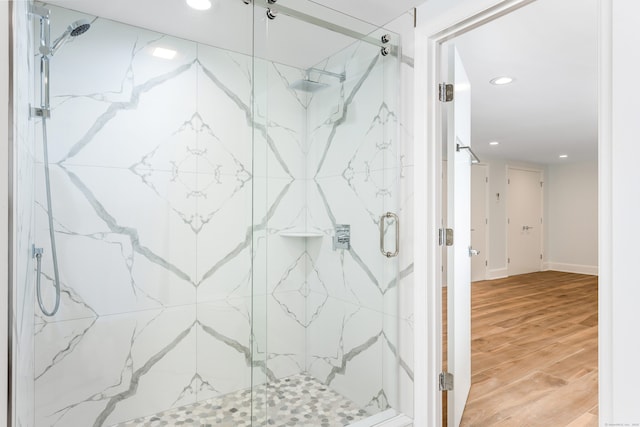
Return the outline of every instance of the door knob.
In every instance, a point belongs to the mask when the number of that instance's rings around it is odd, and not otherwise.
[[[522,227],[522,230],[525,231],[530,231],[528,230],[535,228],[532,226],[528,226],[526,225]]]
[[[475,255],[479,255],[481,251],[473,249],[470,245],[469,247],[469,255],[470,257]]]

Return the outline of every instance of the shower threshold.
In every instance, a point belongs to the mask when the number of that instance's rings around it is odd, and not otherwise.
[[[287,426],[308,427],[327,427],[377,425],[380,420],[379,415],[371,417],[374,423],[367,423],[369,415],[365,410],[358,407],[355,403],[336,392],[308,374],[300,374],[270,382],[265,385],[257,387],[253,392],[251,388],[241,390],[204,401],[182,406],[153,415],[139,418],[118,424],[112,427],[196,426],[201,427],[252,427],[264,426],[283,427]],[[252,415],[252,397],[254,413]]]

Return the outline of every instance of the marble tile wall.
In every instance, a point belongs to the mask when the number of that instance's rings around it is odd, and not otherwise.
[[[15,226],[13,232],[13,308],[13,322],[12,340],[13,344],[12,367],[13,394],[14,398],[12,410],[16,426],[30,427],[34,425],[33,412],[34,398],[33,368],[34,364],[34,290],[32,248],[34,233],[34,180],[35,146],[34,131],[35,121],[29,118],[29,107],[33,97],[33,84],[30,76],[33,76],[33,54],[31,33],[28,12],[29,2],[13,2],[13,22],[15,34],[23,34],[27,36],[13,38],[13,77],[14,81],[13,94],[14,103],[13,107],[14,163],[13,214]]]
[[[67,44],[53,57],[51,69],[52,115],[49,124],[53,204],[63,296],[59,313],[51,319],[37,314],[35,330],[35,417],[38,426],[109,425],[251,386],[251,324],[252,198],[251,57],[98,18],[87,33]],[[48,248],[47,216],[41,163],[36,178],[37,245]],[[52,33],[59,33],[68,23],[85,16],[65,9],[52,8]],[[152,56],[154,47],[170,48],[179,52],[172,61]],[[45,288],[50,289],[51,257],[44,257]],[[264,362],[257,367],[274,376]]]
[[[390,205],[398,209],[403,225],[411,202],[411,163],[407,158],[410,125],[398,118],[408,104],[381,90],[383,81],[411,75],[409,69],[382,59],[377,48],[359,43],[316,66],[347,73],[345,83],[330,82],[326,90],[310,94],[290,89],[289,84],[305,76],[302,70],[207,46],[97,18],[89,32],[67,44],[56,56],[51,68],[52,116],[48,126],[54,214],[62,290],[61,310],[52,319],[35,314],[35,426],[95,425],[106,426],[234,391],[306,371],[373,413],[390,406],[410,409],[404,388],[411,388],[411,312],[404,310],[411,300],[410,224],[404,227],[399,265],[380,256],[377,239],[379,215]],[[37,246],[50,247],[40,149],[35,151],[35,239]],[[350,251],[332,251],[331,237],[335,223],[352,223],[353,245]],[[71,22],[86,16],[66,9],[52,7],[52,33],[59,33]],[[50,257],[44,256],[45,303],[52,304]],[[154,47],[172,48],[180,53],[170,61],[151,56]],[[318,230],[323,237],[286,237],[281,231]]]
[[[397,57],[381,57],[379,47],[365,43],[358,43],[315,66],[335,73],[346,72],[346,82],[317,93],[308,108],[309,143],[307,197],[312,228],[332,231],[336,224],[350,224],[352,236],[351,249],[334,251],[330,239],[310,240],[307,244],[311,265],[322,278],[322,287],[311,287],[307,310],[319,312],[316,321],[307,328],[307,369],[311,374],[373,413],[392,407],[412,414],[412,391],[411,274],[412,270],[410,200],[411,171],[407,167],[408,148],[411,143],[410,126],[405,95],[410,95],[410,87],[399,87],[398,82],[411,83],[410,63],[400,66]],[[400,254],[398,258],[387,259],[379,252],[379,217],[388,210],[399,215],[401,227]],[[387,223],[385,243],[386,251],[394,248],[395,229]],[[322,77],[327,84],[332,77]],[[393,43],[401,41],[394,35]]]

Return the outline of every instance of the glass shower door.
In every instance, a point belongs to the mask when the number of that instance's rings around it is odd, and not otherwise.
[[[393,33],[324,8],[312,2],[279,0],[276,4],[257,2],[254,7],[254,59],[253,114],[254,120],[253,267],[253,412],[258,426],[271,421],[278,425],[347,425],[373,418],[377,423],[395,415],[399,397],[398,376],[398,241],[400,224],[397,217],[399,173],[397,108],[399,56],[399,37]]]

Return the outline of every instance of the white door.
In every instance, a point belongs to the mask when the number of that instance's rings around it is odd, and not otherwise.
[[[469,252],[470,243],[470,190],[471,158],[468,150],[456,150],[456,145],[470,146],[471,124],[470,116],[471,110],[470,83],[455,47],[451,46],[449,50],[449,74],[454,86],[454,101],[447,105],[447,138],[448,208],[447,213],[449,228],[454,229],[454,243],[449,248],[447,259],[448,331],[448,372],[454,375],[453,391],[448,393],[448,414],[449,426],[459,426],[469,393],[471,382],[471,357],[470,282],[471,264]]]
[[[508,272],[509,276],[541,271],[542,262],[542,173],[538,171],[508,168],[508,212]]]
[[[488,222],[487,205],[488,183],[488,169],[487,165],[475,164],[471,166],[471,246],[479,253],[471,258],[471,281],[487,280],[487,236]]]

